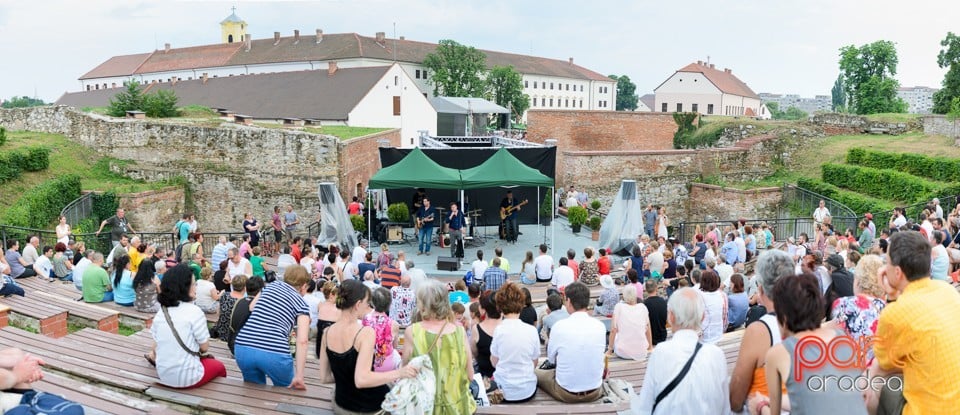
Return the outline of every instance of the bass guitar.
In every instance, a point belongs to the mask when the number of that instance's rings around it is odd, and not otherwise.
[[[525,200],[516,205],[500,209],[500,220],[504,220],[514,211],[527,204],[529,200]]]

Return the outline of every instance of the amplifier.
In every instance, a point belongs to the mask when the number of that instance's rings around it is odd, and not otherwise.
[[[402,226],[398,225],[390,225],[387,229],[387,242],[403,242]]]
[[[448,257],[440,256],[437,260],[437,270],[456,271],[459,269],[459,262],[458,258],[452,257]]]

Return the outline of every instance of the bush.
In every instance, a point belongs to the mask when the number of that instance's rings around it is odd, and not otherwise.
[[[890,153],[860,148],[850,148],[846,156],[846,162],[850,164],[881,169],[890,169],[934,180],[947,182],[956,181],[960,174],[960,160],[943,157],[933,157],[919,154],[905,153]]]
[[[16,179],[20,177],[23,171],[34,172],[45,170],[49,167],[49,156],[50,150],[45,147],[28,147],[24,149],[0,154],[0,183],[8,182]]]
[[[36,172],[48,169],[50,163],[49,159],[50,149],[42,146],[35,146],[33,147],[29,147],[25,149],[26,151],[22,158],[20,166],[23,171],[30,172]]]
[[[599,200],[595,199],[591,201],[590,207],[594,210],[599,210],[601,206],[601,202]]]
[[[806,178],[799,178],[797,184],[800,187],[834,200],[846,206],[859,215],[868,212],[874,213],[891,211],[895,206],[893,203],[867,196],[851,191],[844,190],[832,185],[819,180]]]
[[[388,205],[387,216],[391,222],[409,222],[410,218],[410,214],[408,206],[404,203],[396,203]]]
[[[124,117],[127,111],[138,110],[142,110],[144,101],[144,97],[138,82],[132,79],[124,83],[125,90],[117,94],[109,100],[109,105],[107,110],[107,114],[114,117]]]
[[[567,209],[567,218],[569,222],[572,226],[582,226],[586,221],[588,217],[588,213],[586,209],[582,207],[578,206],[574,206]]]
[[[849,189],[879,198],[907,202],[919,202],[932,193],[936,193],[943,185],[925,180],[909,174],[890,169],[880,169],[859,166],[834,164],[829,163],[821,166],[823,180],[827,183],[843,188]]]
[[[361,215],[350,215],[351,223],[355,231],[362,233],[367,231],[367,226],[366,219]]]
[[[176,106],[178,99],[175,93],[169,90],[159,90],[152,94],[148,94],[144,96],[143,105],[143,110],[146,116],[156,118],[166,118],[179,116],[179,112]]]
[[[45,228],[57,217],[65,206],[81,195],[81,182],[78,175],[67,175],[47,181],[27,191],[19,198],[14,206],[9,209],[3,219],[3,223],[11,225],[32,228]]]
[[[600,227],[602,223],[602,220],[599,216],[595,215],[589,218],[588,226],[595,231],[599,231]]]
[[[98,223],[114,215],[119,207],[119,199],[114,192],[106,192],[102,193],[94,193],[92,196],[92,216],[96,221]]]
[[[698,114],[690,112],[688,113],[674,113],[673,117],[678,127],[678,129],[674,135],[674,148],[678,149],[685,148],[696,148],[700,143],[693,139],[698,128],[693,123],[697,118]]]
[[[554,205],[553,202],[553,193],[547,192],[539,208],[539,212],[541,217],[547,218],[552,217]]]
[[[0,154],[0,183],[8,182],[16,179],[21,176],[22,154],[18,152],[12,152],[4,154]]]
[[[6,129],[4,127],[0,127],[0,146],[4,145],[7,141]]]

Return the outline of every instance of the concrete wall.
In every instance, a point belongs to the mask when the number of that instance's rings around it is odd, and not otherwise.
[[[960,119],[951,121],[943,115],[932,115],[923,117],[922,122],[923,130],[925,134],[934,135],[942,135],[957,140],[956,145],[960,146]]]
[[[94,149],[103,155],[135,162],[122,167],[114,166],[115,170],[133,177],[152,181],[182,176],[186,178],[195,203],[198,220],[205,224],[205,228],[224,230],[238,228],[244,212],[252,212],[258,218],[265,219],[274,205],[292,203],[298,212],[313,214],[317,205],[317,182],[339,183],[341,141],[334,137],[283,129],[250,127],[228,124],[215,127],[176,124],[162,121],[117,119],[87,114],[65,107],[39,107],[30,109],[0,110],[0,124],[12,130],[25,130],[63,134],[72,140]]]
[[[399,129],[395,129],[361,137],[345,140],[342,144],[340,155],[340,190],[345,202],[349,202],[353,196],[359,196],[362,201],[366,198],[362,193],[366,188],[367,183],[374,174],[381,169],[379,154],[380,140],[387,140],[387,147],[399,147],[402,140]],[[357,184],[360,184],[360,191],[357,190]]]
[[[730,219],[735,218],[776,218],[778,214],[778,209],[782,196],[782,189],[777,187],[746,190],[735,189],[700,183],[691,183],[687,207],[687,215],[692,218]]]

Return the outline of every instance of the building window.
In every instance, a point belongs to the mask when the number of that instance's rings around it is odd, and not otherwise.
[[[399,77],[397,76],[394,77],[394,82],[395,86],[398,86],[399,82]]]
[[[565,102],[565,107],[568,108],[569,108],[569,99],[566,99]]]
[[[524,83],[524,88],[528,88],[528,81],[525,80]]]
[[[552,81],[550,84],[550,89],[553,90],[554,88],[554,84]]]
[[[668,103],[662,103],[661,112],[667,112]]]
[[[583,92],[583,85],[580,85],[580,92]]]
[[[553,107],[553,100],[554,102],[553,98],[550,98],[549,101],[549,106],[552,107]]]
[[[540,106],[542,107],[546,105],[546,98],[541,98],[541,102]]]
[[[714,105],[712,104],[708,104],[707,109],[707,114],[713,114],[714,110]]]
[[[579,107],[582,108],[583,108],[583,101],[581,98],[579,101]]]
[[[426,69],[425,68],[422,72],[422,79],[428,79],[428,73]]]
[[[537,89],[538,84],[537,81],[534,81],[533,84],[533,89]]]
[[[683,112],[683,104],[681,103],[677,103],[676,106],[676,112]]]
[[[399,96],[394,96],[393,99],[393,116],[397,116],[401,115],[401,97]]]
[[[566,90],[569,91],[570,89],[570,84],[566,84]]]
[[[695,113],[698,112],[698,105],[697,103],[693,103],[692,106],[691,111]]]
[[[415,77],[416,79],[420,79],[421,75],[421,71],[418,69],[416,70],[415,71]]]

